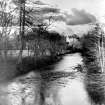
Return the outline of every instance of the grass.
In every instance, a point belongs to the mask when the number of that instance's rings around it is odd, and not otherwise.
[[[7,60],[0,59],[0,82],[8,81],[14,78],[16,75],[17,70],[16,69],[16,58],[10,57],[9,56]],[[1,56],[0,58],[2,58]]]
[[[27,57],[23,58],[22,64],[18,64],[17,67],[18,71],[18,75],[23,74],[25,74],[31,71],[36,71],[40,72],[50,70],[54,69],[53,68],[53,64],[54,64],[63,58],[61,56],[57,57],[47,56],[43,56],[45,57],[41,57],[36,59],[32,57]]]
[[[17,64],[17,57],[13,56],[9,56],[8,54],[7,59],[1,59],[4,57],[0,56],[0,82],[8,81],[20,76],[21,76],[28,73],[32,71],[37,71],[39,72],[47,70],[52,70],[53,68],[53,66],[52,65],[62,59],[62,57],[60,56],[56,57],[48,56],[39,57],[35,59],[36,58],[30,57],[24,57],[22,61],[22,65],[21,63],[19,64]]]

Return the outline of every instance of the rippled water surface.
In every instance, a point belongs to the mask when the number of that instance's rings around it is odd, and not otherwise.
[[[11,82],[3,84],[0,85],[0,105],[90,105],[90,103],[87,92],[86,93],[84,82],[84,77],[82,73],[76,72],[72,69],[79,64],[82,64],[82,58],[80,54],[78,53],[74,54],[69,54],[63,57],[63,59],[54,65],[54,68],[50,71],[43,73],[36,72],[32,72],[28,74],[23,76],[16,79]]]

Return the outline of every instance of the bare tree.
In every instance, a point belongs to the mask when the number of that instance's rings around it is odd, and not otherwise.
[[[97,31],[99,36],[98,46],[97,44],[98,50],[99,60],[101,68],[101,72],[105,72],[104,70],[105,68],[105,46],[104,45],[105,41],[104,43],[105,38],[104,34],[105,36],[104,32],[103,32],[101,27],[100,24],[96,24],[95,31]]]
[[[26,44],[28,45],[24,39],[24,36],[26,36],[26,27],[30,28],[32,31],[36,32],[36,34],[40,35],[40,34],[45,32],[48,31],[48,30],[52,24],[55,20],[54,19],[55,17],[51,15],[53,14],[57,14],[59,11],[60,10],[50,6],[48,7],[47,5],[46,7],[45,4],[37,1],[31,0],[25,0],[19,1],[21,0],[15,0],[15,4],[18,8],[18,11],[20,11],[20,35],[19,34],[20,38],[21,46],[20,51],[18,63],[22,61],[22,56],[23,48],[24,50],[26,46],[24,45]],[[44,6],[43,8],[41,5],[44,5]],[[30,3],[30,7],[29,5]],[[31,38],[31,35],[30,36]],[[38,48],[38,45],[37,46]]]
[[[19,4],[20,12],[20,40],[21,44],[19,56],[18,60],[18,64],[20,62],[22,62],[22,55],[24,47],[24,38],[23,40],[24,35],[25,27],[24,29],[25,25],[25,0],[19,0]]]
[[[0,34],[0,44],[1,44],[0,48],[1,52],[3,55],[3,59],[6,59],[8,47],[8,43],[11,30],[10,26],[11,27],[12,26],[12,22],[13,16],[12,17],[11,12],[6,11],[7,5],[6,0],[2,0],[1,2],[0,0],[0,10],[1,8],[0,13],[0,27],[1,25]]]

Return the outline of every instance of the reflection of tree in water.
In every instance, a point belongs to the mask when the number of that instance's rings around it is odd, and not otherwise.
[[[105,79],[103,79],[105,75],[97,74],[93,74],[91,75],[86,75],[86,83],[85,81],[86,85],[86,88],[87,90],[92,103],[92,104],[95,103],[97,105],[98,104],[99,105],[103,105],[105,102],[104,88],[105,86],[104,85],[104,81]]]
[[[74,74],[74,73],[57,72],[53,72],[49,71],[48,72],[44,72],[41,74],[42,80],[40,90],[41,90],[40,93],[40,99],[41,105],[61,105],[61,103],[59,93],[61,87],[65,87],[65,85],[66,85],[68,81],[67,78],[72,79],[73,79],[75,75]]]

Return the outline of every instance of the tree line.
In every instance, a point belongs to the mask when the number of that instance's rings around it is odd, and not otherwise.
[[[43,12],[45,8],[41,8],[39,3],[32,0],[31,1],[25,0],[14,0],[10,1],[16,6],[10,11],[6,10],[7,6],[8,6],[6,0],[2,0],[1,2],[0,0],[0,8],[2,8],[0,12],[0,19],[1,23],[0,24],[1,28],[0,35],[0,44],[1,54],[3,53],[4,58],[5,60],[8,52],[8,50],[20,50],[19,56],[18,58],[21,63],[23,50],[27,50],[33,52],[34,54],[32,55],[37,56],[44,55],[45,53],[49,53],[49,55],[55,55],[61,52],[65,52],[64,51],[66,47],[66,38],[58,33],[56,32],[49,32],[48,29],[54,20],[50,13],[56,14],[57,10],[55,8],[46,8],[49,9],[50,10],[49,15],[50,16],[46,16],[46,13]],[[13,33],[12,34],[14,36],[11,36],[11,35],[12,27],[16,26],[18,27],[18,33],[17,31]],[[26,2],[31,2],[31,7],[26,5],[29,4]],[[33,7],[34,3],[36,7],[34,9]],[[32,31],[27,31],[27,29],[31,30]],[[15,16],[16,13],[18,13],[19,14]],[[37,7],[38,5],[38,9]],[[46,21],[47,19],[47,23]]]

